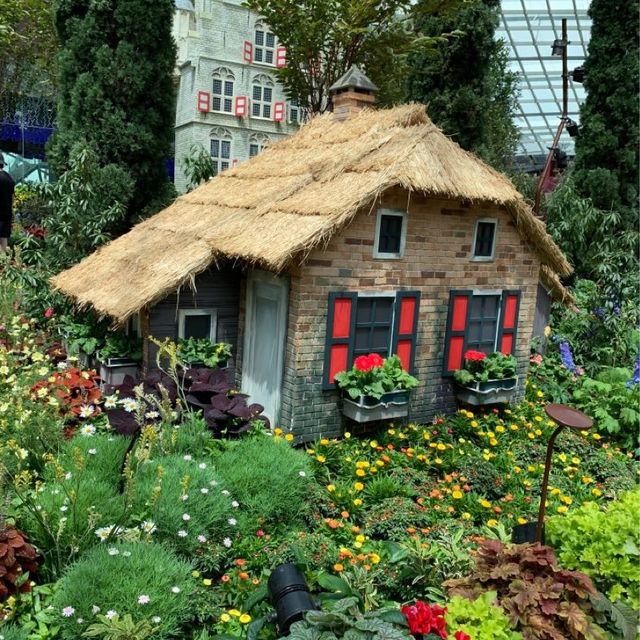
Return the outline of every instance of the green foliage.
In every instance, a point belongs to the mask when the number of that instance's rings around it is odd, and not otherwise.
[[[141,361],[142,357],[142,343],[141,339],[134,335],[128,335],[122,331],[119,331],[107,334],[104,346],[99,351],[99,357],[103,362],[110,358],[128,358],[137,362]]]
[[[472,601],[458,596],[452,597],[446,604],[447,610],[446,617],[448,630],[452,633],[457,630],[462,630],[475,640],[522,640],[522,634],[511,630],[508,619],[504,612],[496,603],[496,592],[487,591]]]
[[[175,7],[172,0],[159,0],[150,5],[143,0],[119,0],[115,3],[98,0],[57,0],[55,4],[55,21],[60,43],[58,62],[60,75],[57,130],[49,147],[49,160],[59,175],[68,169],[74,143],[81,140],[95,155],[98,166],[115,179],[102,204],[105,210],[116,204],[127,207],[123,228],[137,216],[157,210],[173,196],[164,162],[171,152],[174,122],[174,90],[172,82],[176,51],[171,31]]]
[[[397,607],[387,607],[365,613],[361,613],[355,597],[349,597],[335,602],[325,611],[311,611],[305,614],[305,620],[292,624],[289,636],[290,640],[333,640],[340,638],[349,638],[349,640],[401,640],[411,637],[406,627],[406,623]]]
[[[180,361],[186,364],[202,364],[209,368],[224,367],[232,354],[230,344],[222,342],[213,344],[209,339],[205,339],[187,338],[179,341],[177,355]]]
[[[0,639],[5,640],[28,640],[29,635],[29,631],[26,629],[10,623],[8,624],[0,624]]]
[[[130,613],[123,616],[117,614],[109,618],[104,615],[97,615],[98,621],[90,625],[81,636],[99,638],[103,640],[144,640],[154,636],[157,630],[150,621],[146,619],[134,621]]]
[[[500,352],[495,352],[490,354],[481,360],[473,360],[465,359],[464,367],[454,372],[454,378],[458,383],[463,385],[475,381],[502,380],[515,377],[517,362],[513,355],[507,355]]]
[[[546,531],[549,540],[557,550],[559,559],[564,566],[586,572],[597,586],[613,601],[622,600],[635,609],[640,609],[640,523],[638,519],[640,512],[640,488],[635,488],[606,505],[599,506],[592,502],[588,502],[565,517],[553,517],[548,521]]]
[[[216,165],[211,155],[205,148],[200,145],[192,145],[190,150],[191,155],[183,157],[183,170],[188,180],[188,189],[189,191],[196,187],[203,182],[215,176],[216,170]]]
[[[160,639],[180,636],[181,627],[190,619],[190,600],[193,589],[190,576],[192,566],[180,560],[166,547],[158,544],[128,543],[109,547],[102,545],[86,553],[81,560],[71,567],[60,581],[53,605],[60,618],[63,640],[75,640],[94,623],[105,623],[100,619],[114,611],[122,622],[129,614],[137,624],[144,620],[151,622],[155,628],[153,637]],[[68,607],[74,608],[71,616],[63,616],[63,610]],[[148,603],[140,603],[139,598],[148,595]]]
[[[508,70],[507,49],[503,41],[494,39],[499,22],[499,2],[495,0],[483,0],[464,4],[458,11],[444,15],[440,12],[416,21],[416,27],[420,35],[434,37],[446,32],[454,35],[432,52],[420,52],[409,56],[409,99],[427,103],[430,118],[465,149],[472,151],[497,168],[504,169],[509,165],[518,141],[518,133],[513,121],[517,100],[516,74]]]
[[[444,583],[451,597],[458,595],[472,600],[488,591],[497,593],[497,602],[505,611],[513,627],[541,640],[554,640],[560,637],[592,639],[596,630],[589,617],[591,610],[589,596],[596,593],[590,579],[584,574],[559,568],[552,548],[539,545],[506,545],[496,540],[485,540],[481,545],[477,556],[475,569],[471,575],[458,580],[449,580]]]
[[[215,465],[226,486],[240,503],[242,510],[248,517],[246,534],[254,534],[256,529],[263,525],[273,526],[281,523],[287,526],[295,526],[308,509],[309,505],[306,500],[309,494],[309,485],[313,475],[305,454],[292,448],[287,442],[281,439],[261,435],[235,442],[215,460]]]

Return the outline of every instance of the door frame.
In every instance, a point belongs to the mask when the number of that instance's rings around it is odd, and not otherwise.
[[[279,291],[279,297],[278,302],[282,304],[283,311],[277,327],[278,359],[274,371],[274,376],[277,381],[277,385],[274,394],[275,415],[270,417],[272,430],[276,425],[280,417],[282,386],[286,348],[288,314],[289,276],[279,276],[269,272],[253,268],[247,275],[246,290],[246,306],[244,326],[242,377],[241,390],[246,391],[247,371],[251,371],[254,365],[253,360],[253,350],[255,338],[254,327],[251,326],[255,304],[253,291],[255,285],[266,284],[277,287]],[[252,401],[259,402],[260,398],[251,398]]]

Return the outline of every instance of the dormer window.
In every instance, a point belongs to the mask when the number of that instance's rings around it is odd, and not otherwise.
[[[495,255],[495,251],[497,224],[497,219],[478,219],[476,222],[473,245],[474,249],[473,256],[473,260],[482,261],[490,261],[494,259]]]
[[[406,217],[405,212],[386,209],[380,209],[377,214],[376,229],[373,258],[398,259],[403,257],[406,233]]]

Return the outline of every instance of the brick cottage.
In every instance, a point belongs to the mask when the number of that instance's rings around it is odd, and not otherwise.
[[[317,117],[290,138],[273,145],[248,162],[218,175],[52,280],[55,286],[81,306],[90,306],[121,324],[138,315],[145,335],[176,338],[194,336],[232,343],[234,354],[230,372],[253,401],[261,403],[274,424],[292,431],[300,441],[340,434],[345,427],[332,377],[363,353],[396,354],[421,383],[411,398],[410,419],[422,421],[455,406],[450,379],[467,348],[515,354],[521,375],[527,369],[530,338],[547,294],[557,298],[566,295],[558,277],[572,271],[564,256],[509,180],[451,141],[428,118],[423,105],[406,105],[386,110],[361,109],[372,104],[374,86],[354,67],[334,88],[334,113]]]

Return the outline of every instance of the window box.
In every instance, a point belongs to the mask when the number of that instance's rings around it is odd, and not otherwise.
[[[374,397],[361,395],[357,400],[353,400],[343,394],[342,412],[345,416],[357,422],[362,423],[373,421],[385,420],[406,417],[408,414],[410,390],[399,390],[386,393],[379,399]]]
[[[470,405],[479,406],[491,404],[504,404],[512,401],[517,387],[518,377],[497,380],[477,381],[470,382],[468,385],[461,385],[455,382],[455,393],[456,397],[459,401]]]
[[[139,372],[139,363],[129,358],[121,358],[113,357],[100,362],[100,368],[101,388],[107,385],[117,386],[123,383],[126,376],[128,375],[134,378],[134,380],[138,378]]]

